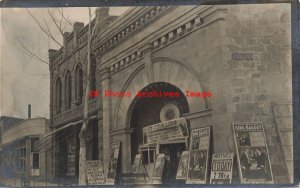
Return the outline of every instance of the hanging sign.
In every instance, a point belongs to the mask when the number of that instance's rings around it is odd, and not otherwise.
[[[188,165],[189,155],[189,151],[183,151],[181,156],[177,171],[176,178],[177,179],[183,179],[185,180],[187,175]]]
[[[115,183],[115,182],[117,171],[120,149],[120,142],[118,143],[113,143],[112,145],[110,157],[110,161],[108,169],[107,177],[106,182],[106,184],[110,184],[114,185]]]
[[[234,154],[232,153],[216,153],[218,154],[213,154],[212,159],[211,168],[211,172],[210,183],[213,184],[230,184],[232,180],[232,172],[233,160]]]
[[[259,122],[254,122],[252,123],[233,123],[234,138],[236,147],[239,168],[240,178],[241,183],[252,183],[265,184],[274,183],[273,178],[268,150],[264,131],[263,124]]]
[[[205,128],[201,128],[193,129],[191,133],[190,147],[189,150],[189,159],[188,168],[187,183],[190,184],[205,184],[207,179],[207,170],[209,154],[210,142],[210,127],[203,127]]]
[[[142,154],[137,154],[135,157],[134,162],[132,166],[132,173],[135,174],[139,172],[140,166],[142,162]]]
[[[168,121],[163,122],[156,124],[151,125],[143,128],[143,138],[144,144],[150,144],[164,141],[177,139],[189,137],[188,136],[187,122],[185,118],[177,118],[179,119],[175,119]]]
[[[104,174],[102,162],[99,160],[91,160],[93,161],[88,161],[86,162],[87,168],[87,175],[88,185],[100,185],[105,183],[105,179]]]
[[[165,161],[166,159],[165,154],[158,154],[155,162],[153,171],[151,179],[153,184],[161,184],[162,177]]]

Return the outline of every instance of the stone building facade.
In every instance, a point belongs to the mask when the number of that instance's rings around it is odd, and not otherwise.
[[[236,154],[232,127],[232,123],[255,122],[263,122],[275,184],[293,182],[293,159],[292,148],[293,144],[292,113],[291,12],[290,4],[269,4],[267,5],[229,5],[138,7],[130,9],[118,18],[109,16],[107,8],[97,9],[101,16],[100,25],[96,30],[97,36],[93,39],[92,76],[92,88],[99,91],[100,95],[89,100],[90,125],[88,139],[90,147],[87,152],[89,161],[97,159],[104,161],[104,169],[108,168],[111,143],[121,142],[121,170],[123,174],[130,173],[134,157],[143,146],[141,135],[143,127],[161,122],[160,115],[161,111],[166,105],[170,105],[178,111],[178,116],[186,119],[190,130],[208,126],[212,127],[212,146],[211,153],[232,152]],[[82,100],[84,95],[85,81],[81,81],[87,68],[85,63],[87,27],[80,23],[75,23],[73,32],[65,34],[65,47],[57,51],[49,50],[51,80],[50,123],[54,130],[55,146],[61,145],[52,155],[57,162],[53,167],[54,174],[61,176],[76,176],[78,172],[78,136],[82,120]],[[148,91],[152,90],[180,92],[182,97],[172,99],[138,98],[134,95],[139,91]],[[185,96],[187,91],[212,92],[212,97],[204,98]],[[119,97],[105,96],[105,91],[122,92],[129,92],[133,95],[127,97]],[[74,157],[69,157],[69,153],[61,154],[64,150],[69,152],[65,143],[73,143],[74,147]],[[63,172],[58,172],[62,163],[69,164],[68,159],[73,163],[73,170],[68,171],[68,164]],[[239,183],[237,161],[233,168],[233,182]],[[189,139],[174,142],[188,149]],[[156,154],[160,152],[158,148],[155,148]],[[155,147],[161,147],[159,142]]]

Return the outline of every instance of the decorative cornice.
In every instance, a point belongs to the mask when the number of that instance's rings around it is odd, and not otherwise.
[[[144,57],[144,52],[148,51],[153,49],[153,53],[154,52],[188,35],[197,30],[205,27],[219,20],[225,20],[223,13],[227,11],[227,9],[221,8],[214,6],[208,6],[203,9],[197,14],[193,16],[187,21],[172,29],[166,32],[161,33],[161,36],[151,40],[150,42],[146,42],[145,45],[134,50],[130,53],[120,57],[116,60],[113,64],[109,63],[110,71],[112,75],[132,64],[136,62]]]
[[[172,7],[173,6],[155,6],[157,7],[152,7],[143,14],[134,20],[130,23],[129,23],[123,28],[118,32],[116,34],[110,35],[110,32],[106,37],[105,35],[98,39],[99,40],[98,44],[97,42],[94,47],[96,54],[102,54],[118,45],[121,42],[128,38],[137,31],[144,27],[156,19],[161,15]],[[104,39],[100,41],[103,37]]]

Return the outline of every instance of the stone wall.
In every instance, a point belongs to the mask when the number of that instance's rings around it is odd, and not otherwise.
[[[266,136],[275,183],[289,183],[287,167],[285,163],[285,157],[282,148],[282,143],[279,137],[278,130],[271,104],[275,102],[292,103],[292,80],[291,57],[291,29],[290,4],[279,4],[273,5],[269,4],[267,5],[246,5],[228,6],[228,13],[226,17],[226,21],[222,25],[222,32],[224,44],[223,48],[225,52],[224,61],[230,68],[232,73],[227,76],[231,83],[228,87],[230,94],[227,98],[228,107],[232,122],[252,122],[254,121],[263,122]],[[283,123],[291,122],[291,116]],[[292,135],[288,138],[292,141]],[[289,152],[288,156],[293,155]],[[280,124],[278,126],[284,126]]]

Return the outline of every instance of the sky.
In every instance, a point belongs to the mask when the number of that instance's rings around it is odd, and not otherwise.
[[[44,60],[48,62],[48,48],[58,49],[58,45],[51,41],[41,30],[26,9],[18,8],[5,8],[0,10],[0,45],[1,43],[0,53],[0,116],[10,116],[14,117],[27,118],[27,106],[31,103],[32,117],[45,117],[49,118],[50,84],[50,74],[48,65],[32,58],[25,54],[22,44],[29,50]],[[88,8],[63,8],[64,15],[73,23],[77,21],[88,23]],[[47,8],[41,9],[34,8],[29,10],[41,23],[45,23],[44,19],[48,24],[57,39],[61,41],[62,38],[48,14]],[[126,11],[129,7],[114,7],[110,9],[110,15],[120,15]],[[58,19],[60,15],[57,9],[53,8],[48,10]],[[66,23],[63,24],[65,31],[71,31],[72,27]]]

